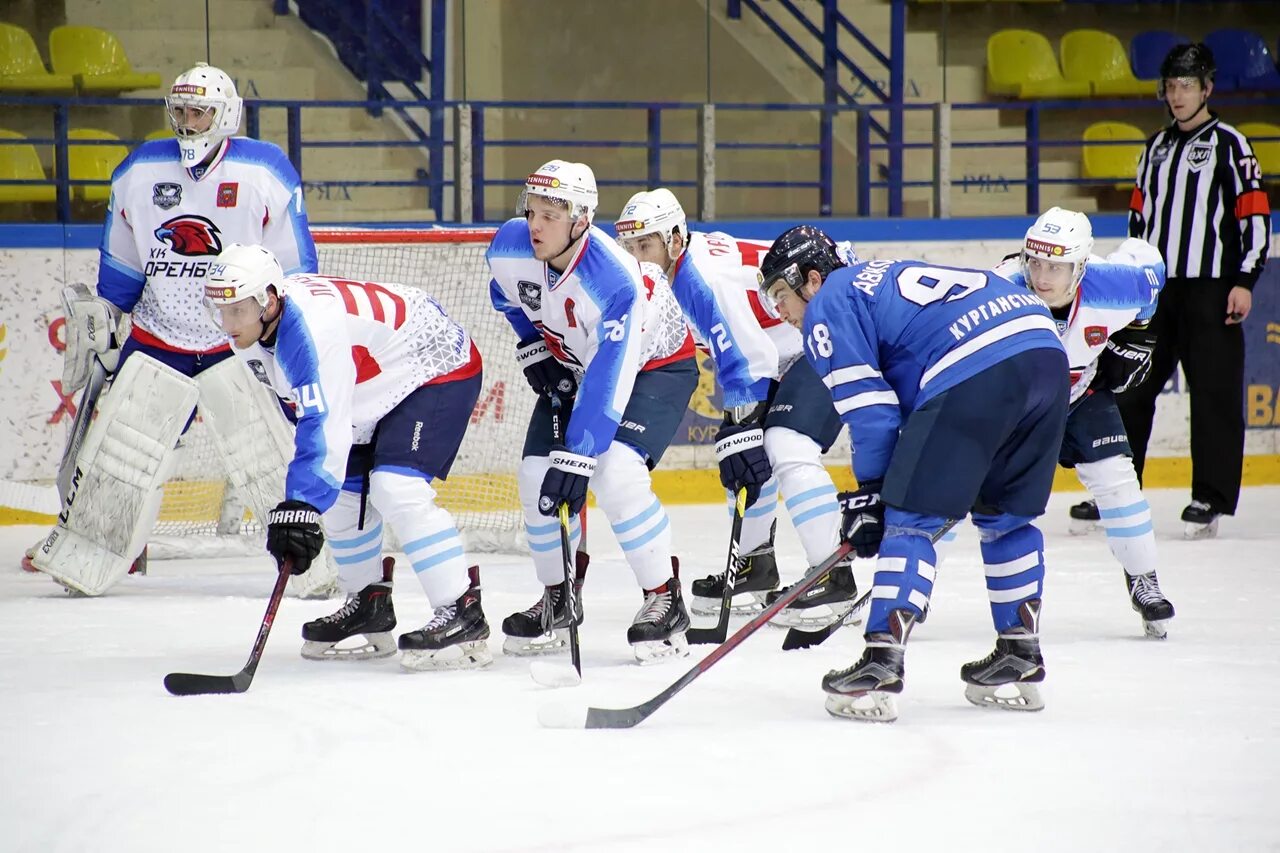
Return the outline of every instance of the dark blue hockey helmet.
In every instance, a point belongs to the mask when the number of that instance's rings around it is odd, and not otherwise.
[[[835,242],[824,232],[812,225],[799,225],[789,229],[777,237],[760,265],[761,291],[767,293],[772,284],[780,279],[784,279],[792,290],[798,291],[804,283],[810,270],[817,270],[824,280],[833,271],[847,265],[845,259],[841,255]]]

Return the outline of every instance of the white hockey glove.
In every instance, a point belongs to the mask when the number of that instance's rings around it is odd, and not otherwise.
[[[115,305],[93,294],[82,283],[64,288],[62,294],[65,316],[65,345],[62,390],[65,394],[75,393],[87,383],[93,359],[97,358],[109,374],[115,371],[119,358],[119,344],[117,338],[117,329],[122,312]]]

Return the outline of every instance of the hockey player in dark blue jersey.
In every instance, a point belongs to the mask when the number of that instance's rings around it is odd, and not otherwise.
[[[829,236],[811,226],[797,226],[780,236],[761,265],[765,291],[785,321],[803,329],[807,356],[831,392],[837,410],[849,430],[858,491],[842,494],[842,536],[860,557],[878,556],[862,657],[849,668],[828,673],[822,681],[830,714],[851,719],[887,722],[897,718],[894,696],[904,688],[904,644],[930,599],[937,561],[934,543],[953,523],[970,513],[980,530],[988,593],[997,639],[993,653],[960,669],[968,700],[981,707],[1038,710],[1044,706],[1036,686],[1046,675],[1037,637],[1044,573],[1042,533],[1031,522],[1045,511],[1068,407],[1067,359],[1048,309],[1038,297],[992,273],[933,266],[917,261],[874,261],[844,266]]]

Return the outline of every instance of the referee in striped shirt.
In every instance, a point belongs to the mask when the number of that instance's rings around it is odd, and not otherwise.
[[[1240,491],[1244,441],[1244,337],[1241,325],[1250,312],[1253,288],[1264,264],[1269,240],[1270,211],[1259,165],[1246,137],[1207,108],[1215,71],[1212,53],[1204,44],[1185,44],[1174,47],[1161,64],[1161,95],[1174,121],[1150,138],[1140,160],[1130,207],[1129,233],[1158,247],[1166,262],[1168,277],[1150,327],[1155,336],[1150,380],[1117,398],[1141,479],[1157,398],[1178,363],[1182,364],[1190,397],[1192,479],[1191,502],[1182,513],[1188,539],[1216,536],[1219,515],[1234,515]]]

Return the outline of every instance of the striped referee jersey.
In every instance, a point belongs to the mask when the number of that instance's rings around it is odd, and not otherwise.
[[[1210,121],[1187,133],[1172,124],[1151,136],[1139,161],[1136,183],[1130,202],[1129,234],[1157,247],[1165,259],[1169,278],[1204,278],[1229,279],[1251,290],[1261,274],[1269,243],[1270,211],[1260,166],[1245,136],[1210,112]]]

